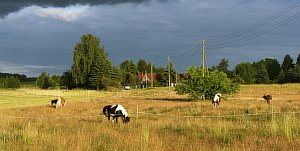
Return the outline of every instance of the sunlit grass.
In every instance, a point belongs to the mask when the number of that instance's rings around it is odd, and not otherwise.
[[[179,96],[174,91],[169,92],[167,88],[143,89],[135,89],[128,91],[123,90],[110,92],[99,91],[75,90],[70,91],[62,90],[44,90],[24,88],[16,90],[0,90],[1,101],[0,106],[0,150],[109,150],[223,150],[298,150],[300,143],[300,113],[300,89],[300,85],[294,84],[285,85],[243,85],[240,92],[234,95],[226,96],[222,101],[219,108],[213,109],[210,101],[187,102],[186,96]],[[108,104],[122,104],[127,110],[132,119],[129,124],[117,123],[109,123],[102,113],[102,107]],[[50,100],[58,96],[64,96],[68,101],[66,108],[56,109],[49,107]],[[273,94],[273,102],[269,106],[262,98],[263,94]]]

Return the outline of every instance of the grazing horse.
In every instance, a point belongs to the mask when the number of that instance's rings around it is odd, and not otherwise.
[[[264,98],[267,103],[270,104],[272,100],[272,96],[271,95],[267,95],[263,94],[265,95],[261,98]]]
[[[54,106],[55,104],[55,108],[61,107],[61,105],[64,106],[66,105],[66,101],[63,97],[59,97],[58,99],[51,100],[51,105]]]
[[[218,107],[221,101],[221,95],[222,94],[218,93],[217,94],[216,93],[212,99],[212,103],[213,107]]]
[[[109,122],[110,120],[110,116],[111,116],[114,118],[112,119],[113,123],[115,118],[116,120],[116,124],[118,120],[118,117],[121,117],[123,122],[125,123],[126,122],[130,122],[130,116],[129,118],[128,114],[125,109],[122,105],[108,105],[103,108],[103,114],[107,117],[108,117]]]
[[[53,106],[57,104],[58,99],[53,99],[55,100],[51,100],[51,105]]]

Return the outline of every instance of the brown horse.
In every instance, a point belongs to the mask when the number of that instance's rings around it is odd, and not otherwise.
[[[267,95],[263,94],[265,95],[261,98],[264,98],[267,103],[270,104],[272,100],[272,96],[271,95]]]

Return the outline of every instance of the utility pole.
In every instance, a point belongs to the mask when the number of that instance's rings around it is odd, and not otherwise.
[[[152,62],[151,65],[151,87],[153,87],[153,71]]]
[[[170,57],[168,55],[168,70],[169,84],[169,93],[170,91],[171,82],[170,79],[171,81],[170,70]]]
[[[205,40],[202,40],[202,77],[204,81],[205,71],[205,51],[204,50]],[[204,101],[205,99],[205,95],[204,93],[202,97],[203,99]]]
[[[147,70],[145,70],[145,77],[146,83],[146,87],[148,87],[147,84],[148,78],[147,74]]]
[[[178,79],[177,75],[178,77],[178,72],[176,72],[176,77],[175,75],[176,81],[176,87],[177,85]]]
[[[205,53],[204,48],[205,40],[202,40],[202,76],[204,79],[205,71]]]

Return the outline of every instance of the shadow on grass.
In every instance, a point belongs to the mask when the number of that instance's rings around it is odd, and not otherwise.
[[[186,98],[144,98],[144,100],[150,100],[165,101],[170,101],[185,102],[190,102],[192,101]]]

